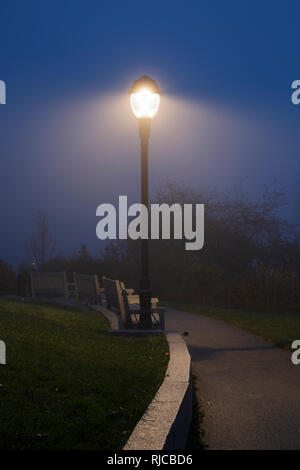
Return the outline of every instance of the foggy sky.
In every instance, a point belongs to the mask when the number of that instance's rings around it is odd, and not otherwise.
[[[182,181],[200,189],[204,187],[229,188],[242,181],[251,198],[274,180],[286,189],[288,204],[285,215],[290,220],[299,221],[300,183],[299,153],[300,147],[300,106],[291,105],[291,81],[300,78],[300,63],[298,57],[298,20],[300,9],[296,2],[247,1],[185,2],[167,1],[146,3],[142,2],[56,1],[20,1],[0,2],[0,79],[5,80],[7,88],[7,104],[0,106],[0,146],[1,166],[0,179],[1,233],[0,258],[16,265],[27,256],[26,241],[31,232],[34,213],[38,209],[47,210],[58,252],[70,254],[83,243],[95,254],[102,244],[96,237],[96,207],[103,202],[116,203],[119,194],[127,194],[131,202],[139,201],[139,148],[137,122],[130,112],[128,94],[131,82],[144,73],[156,79],[163,93],[159,112],[153,121],[150,145],[150,190],[167,179]]]

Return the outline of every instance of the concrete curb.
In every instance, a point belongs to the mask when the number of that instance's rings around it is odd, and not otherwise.
[[[191,373],[191,359],[184,341],[178,332],[168,332],[166,335],[170,351],[170,358],[164,381],[149,406],[147,410],[138,423],[123,449],[124,450],[181,450],[185,448],[192,418],[192,396]]]
[[[108,309],[102,306],[92,305],[90,305],[90,308],[99,312],[105,316],[108,320],[109,321],[111,330],[109,330],[109,332],[112,330],[119,332],[122,331],[121,326],[121,321],[120,316]]]
[[[104,307],[95,305],[90,305],[89,307],[103,314],[110,321],[110,334],[135,335],[143,335],[164,333],[168,342],[170,355],[168,367],[163,382],[149,406],[144,414],[137,424],[123,449],[124,450],[181,450],[185,449],[192,417],[193,396],[191,378],[191,358],[185,342],[181,336],[177,331],[150,330],[125,330],[121,328],[120,316]]]

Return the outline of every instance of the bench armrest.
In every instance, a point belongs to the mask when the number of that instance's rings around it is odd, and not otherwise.
[[[163,314],[166,310],[166,308],[162,307],[155,307],[157,308],[152,308],[151,311],[151,313],[161,313]]]
[[[140,303],[140,300],[139,295],[128,295],[127,298],[128,298],[128,302],[129,304],[133,303],[138,304]],[[158,298],[151,298],[151,304],[155,304],[155,307],[158,304],[159,300]]]
[[[166,310],[166,308],[162,307],[157,307],[155,308],[151,308],[151,312],[149,313],[159,313],[164,314]],[[139,314],[141,313],[141,309],[139,308],[131,310],[130,309],[130,313],[133,314]]]
[[[132,303],[139,303],[139,295],[128,295],[127,298],[128,298],[128,302],[129,304]]]
[[[131,288],[127,288],[129,289],[126,289],[127,294],[130,295],[134,295],[134,292],[135,290]]]

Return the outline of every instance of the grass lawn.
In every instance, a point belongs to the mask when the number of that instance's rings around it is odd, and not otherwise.
[[[108,322],[102,315],[96,312],[86,312],[42,305],[0,300],[0,339],[5,341],[7,350],[6,365],[0,365],[0,449],[121,449],[137,422],[154,396],[163,379],[169,358],[167,341],[163,335],[140,338],[128,338],[107,334]]]
[[[200,314],[223,321],[244,329],[253,334],[261,337],[278,347],[290,350],[291,342],[300,338],[300,315],[295,313],[288,314],[266,313],[239,309],[212,307],[194,304],[171,302],[165,303],[171,308],[186,311],[191,313]]]

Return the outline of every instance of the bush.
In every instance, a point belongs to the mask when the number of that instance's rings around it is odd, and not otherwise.
[[[0,261],[0,295],[9,294],[15,294],[16,292],[16,275],[14,270],[12,266],[1,260]]]

